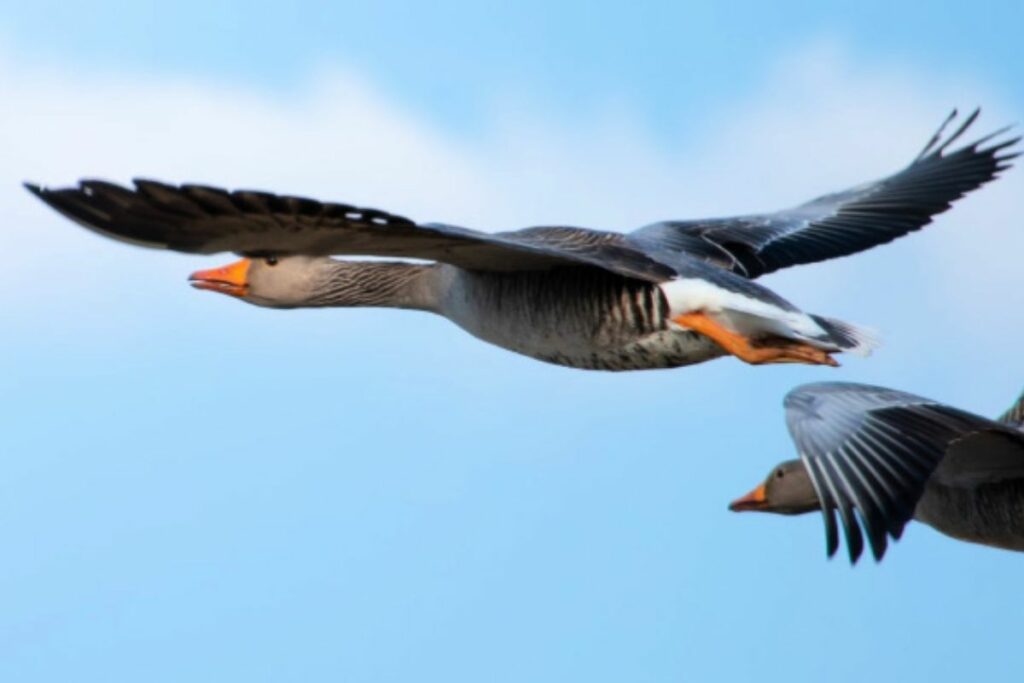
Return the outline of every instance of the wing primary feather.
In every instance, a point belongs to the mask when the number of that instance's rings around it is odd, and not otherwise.
[[[1011,146],[1020,140],[1019,136],[999,143],[990,148],[983,148],[983,145],[993,139],[1013,129],[1016,124],[1010,124],[999,129],[975,141],[971,145],[975,150],[985,153],[1001,150],[1006,147]]]
[[[826,541],[826,554],[830,559],[837,552],[839,542],[837,525],[835,518],[835,503],[830,493],[823,482],[824,476],[820,468],[820,463],[816,457],[810,457],[801,450],[801,458],[808,472],[812,485],[819,500],[825,529]]]
[[[888,527],[889,507],[877,491],[875,486],[868,480],[862,467],[870,472],[870,468],[864,468],[855,444],[851,441],[842,451],[842,457],[837,460],[847,485],[854,496],[875,560],[880,560],[885,551],[886,543],[886,532]]]
[[[828,480],[834,488],[838,501],[837,509],[839,514],[851,564],[856,564],[863,551],[864,544],[859,522],[856,512],[856,506],[850,491],[846,487],[836,462],[835,454],[830,454],[823,461],[831,471],[831,475]]]
[[[885,490],[888,509],[886,516],[889,533],[894,534],[912,517],[916,501],[908,501],[909,496],[906,492],[914,488],[914,484],[904,478],[894,470],[889,460],[879,452],[884,450],[877,443],[873,443],[867,430],[864,430],[854,437],[862,447],[858,454],[863,458],[885,469],[894,481],[886,481],[881,472],[873,470],[877,479]]]
[[[949,124],[958,115],[958,111],[955,107],[947,116],[941,124],[936,132],[932,136],[919,154],[915,159],[915,162],[925,157],[930,152],[932,148],[941,138],[943,133]]]
[[[915,449],[910,447],[911,434],[903,430],[897,425],[890,424],[884,421],[878,420],[874,423],[874,433],[878,440],[883,441],[891,453],[903,453],[902,457],[894,459],[910,477],[912,481],[916,481],[930,473],[932,463],[919,454]]]
[[[188,219],[202,218],[206,216],[205,212],[191,200],[171,186],[157,181],[136,178],[133,182],[140,196],[149,201],[149,203],[161,209]]]
[[[1008,424],[1013,427],[1019,427],[1024,421],[1024,394],[1023,392],[1012,405],[997,418],[997,422]]]
[[[961,137],[966,130],[973,124],[980,114],[980,106],[971,113],[954,133],[931,154],[934,156],[939,156],[954,142]]]
[[[229,193],[218,188],[192,184],[193,185],[183,185],[181,189],[191,200],[212,215],[226,215],[237,216],[242,214],[232,201]]]
[[[781,268],[849,255],[886,243],[922,228],[963,196],[998,177],[1019,153],[1014,146],[1020,142],[1020,135],[1002,141],[1009,128],[1004,127],[960,148],[953,147],[978,119],[981,110],[977,108],[961,121],[955,109],[946,119],[921,152],[907,167],[882,179],[819,197],[793,208],[771,213],[724,218],[656,223],[630,234],[629,239],[657,256],[681,251],[748,278],[755,278]]]
[[[835,499],[847,544],[850,563],[855,565],[863,550],[863,538],[850,499],[852,495],[846,486],[840,487],[844,482],[842,474],[837,467],[834,453],[828,453],[822,457],[821,462],[826,475],[825,479],[826,485],[830,488]]]

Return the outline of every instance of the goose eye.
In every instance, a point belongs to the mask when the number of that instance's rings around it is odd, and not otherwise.
[[[781,469],[776,470],[775,477],[781,479],[784,475],[784,471],[780,468]]]
[[[269,266],[273,266],[277,265],[278,261],[279,260],[275,257],[268,257],[265,259],[265,263]]]

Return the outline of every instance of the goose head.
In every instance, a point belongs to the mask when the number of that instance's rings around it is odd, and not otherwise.
[[[336,263],[330,257],[294,256],[271,256],[260,258],[245,258],[228,266],[193,272],[188,279],[194,288],[226,294],[256,305],[275,308],[292,308],[308,304],[320,290],[324,277]]]
[[[763,482],[746,495],[733,501],[728,508],[733,511],[755,511],[794,515],[819,510],[820,504],[805,466],[800,460],[789,460],[776,465]]]

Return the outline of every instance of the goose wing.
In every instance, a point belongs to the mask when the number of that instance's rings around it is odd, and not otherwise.
[[[1020,138],[1000,139],[1006,128],[952,151],[947,151],[978,117],[977,109],[948,138],[942,138],[947,125],[957,116],[954,110],[911,165],[894,175],[841,192],[826,195],[799,206],[774,213],[717,219],[655,223],[631,233],[629,239],[659,259],[667,259],[672,252],[686,251],[751,279],[779,269],[848,255],[880,245],[917,230],[930,223],[934,216],[950,208],[953,202],[996,177],[1020,153],[1010,149]]]
[[[620,234],[565,227],[536,228],[493,234],[442,224],[418,224],[407,218],[377,210],[254,191],[233,191],[198,185],[175,186],[148,180],[135,180],[133,189],[100,180],[82,180],[77,186],[52,190],[27,183],[25,187],[51,207],[84,227],[114,239],[142,246],[205,254],[229,251],[251,256],[299,254],[316,255],[360,255],[435,260],[471,269],[490,270],[524,270],[586,265],[649,281],[662,281],[675,273],[626,241]]]
[[[1019,428],[1024,429],[1024,393],[1022,393],[1013,405],[997,418],[999,422],[1002,422]]]
[[[949,445],[946,456],[936,470],[934,479],[944,485],[950,487],[973,489],[980,485],[1005,481],[1024,479],[1024,431],[987,430],[968,434]]]
[[[839,544],[835,512],[839,513],[851,562],[856,562],[864,547],[861,525],[877,561],[885,554],[888,536],[898,540],[906,523],[911,519],[925,485],[942,461],[951,443],[964,436],[987,431],[1009,434],[1014,431],[996,422],[918,396],[886,388],[847,383],[823,383],[800,386],[785,398],[787,425],[808,472],[823,511],[828,555],[833,556]]]
[[[935,474],[935,479],[944,485],[952,487],[971,488],[981,484],[1000,482],[1011,479],[1024,480],[1024,395],[1021,395],[1011,407],[997,418],[998,422],[1009,426],[1010,430],[993,431],[989,430],[967,435],[952,443]]]

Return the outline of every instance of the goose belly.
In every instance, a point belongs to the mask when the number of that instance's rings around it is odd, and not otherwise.
[[[654,286],[590,269],[571,269],[529,273],[475,273],[454,269],[440,312],[474,336],[503,348],[546,362],[583,369],[624,370],[667,368],[696,363],[722,355],[721,349],[708,338],[690,331],[669,328],[666,320],[667,306],[659,290]]]
[[[617,371],[673,368],[702,362],[722,355],[721,349],[708,338],[693,332],[679,331],[664,331],[641,338],[636,341],[612,347],[522,350],[506,347],[540,360],[560,365],[583,369]]]

